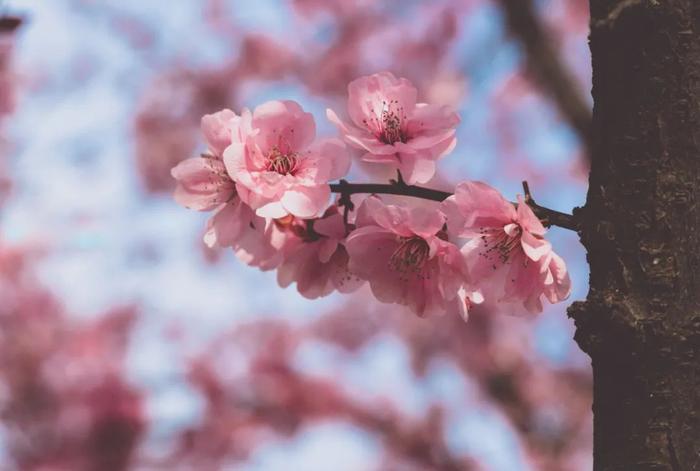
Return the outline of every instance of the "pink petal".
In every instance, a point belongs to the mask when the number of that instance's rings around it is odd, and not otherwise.
[[[413,233],[422,237],[427,238],[434,235],[441,230],[445,222],[445,217],[437,208],[417,207],[409,209],[407,225]]]
[[[374,136],[365,129],[359,129],[351,125],[346,125],[332,110],[327,109],[326,113],[327,119],[337,126],[346,141],[355,148],[367,150],[370,154],[387,155],[395,154],[396,150],[393,146],[381,142]]]
[[[362,155],[361,160],[367,162],[385,164],[390,164],[398,167],[399,161],[398,155],[394,153],[388,154],[375,154],[368,152]]]
[[[418,183],[422,184],[426,183],[435,175],[436,165],[434,161],[416,154],[401,154],[400,159],[399,168],[404,179],[410,185]]]
[[[294,247],[297,238],[277,230],[274,222],[267,224],[265,220],[255,215],[252,210],[248,208],[250,222],[246,225],[232,246],[237,257],[246,264],[257,267],[264,271],[276,268],[282,262],[284,253],[284,246]],[[241,211],[245,219],[245,212]]]
[[[329,239],[325,239],[318,240],[318,258],[321,263],[328,263],[332,256],[335,252],[338,246],[337,240]]]
[[[197,210],[206,211],[211,210],[230,199],[235,192],[233,183],[226,173],[223,163],[219,160],[214,158],[190,158],[181,162],[171,170],[171,174],[178,182],[174,195],[176,202],[183,206]]]
[[[355,219],[355,223],[357,227],[363,227],[369,225],[373,225],[375,222],[372,209],[374,208],[373,203],[368,202],[369,199],[373,199],[382,200],[376,195],[370,195],[365,198],[357,207],[358,208],[354,211]]]
[[[444,142],[453,139],[456,133],[454,129],[449,130],[414,136],[408,141],[407,145],[417,150],[419,150],[435,148]]]
[[[538,261],[551,252],[551,244],[547,241],[541,238],[537,238],[527,231],[523,231],[521,238],[521,245],[526,255],[533,261]]]
[[[378,197],[369,197],[363,203],[364,206],[363,213],[367,214],[373,223],[383,228],[391,231],[403,237],[409,237],[414,234],[411,230],[408,224],[409,214],[407,209],[402,207],[391,205],[385,205]]]
[[[304,112],[300,105],[294,101],[287,100],[283,101],[270,101],[256,107],[253,113],[253,128],[258,129],[260,133],[255,140],[260,146],[261,151],[266,155],[273,147],[277,147],[283,152],[293,151],[298,152],[307,148],[314,141],[316,131],[314,118],[310,113]]]
[[[407,124],[407,129],[410,135],[422,135],[436,131],[443,131],[453,129],[460,123],[460,117],[447,106],[419,103],[416,106]]]
[[[256,214],[261,217],[270,218],[275,219],[284,217],[288,215],[289,213],[280,201],[273,201],[258,207],[256,210]]]
[[[325,177],[325,181],[337,180],[345,176],[349,170],[351,162],[350,156],[343,142],[337,139],[328,139],[320,142],[319,149],[320,158],[330,163],[328,173]]]
[[[325,217],[314,221],[314,231],[322,235],[339,240],[344,238],[346,230],[342,215],[337,213],[327,217]]]
[[[549,269],[553,277],[554,286],[545,293],[548,297],[549,301],[553,303],[562,301],[568,298],[571,292],[571,281],[564,260],[552,251],[552,258],[549,265]]]
[[[445,299],[452,299],[463,285],[470,281],[467,265],[465,260],[458,248],[453,244],[449,242],[437,239],[440,245],[439,252],[436,256],[440,275],[439,278],[439,288],[442,295]]]
[[[230,139],[231,143],[242,144],[246,142],[248,136],[253,136],[258,132],[252,129],[252,113],[248,108],[244,108],[241,112],[241,116],[236,116],[231,120],[230,125],[231,134]]]
[[[204,236],[204,241],[208,247],[227,247],[232,246],[240,235],[242,231],[250,221],[251,213],[247,212],[243,203],[237,202],[234,202],[220,206],[207,223],[207,230]]]
[[[489,279],[493,277],[495,273],[503,267],[503,261],[495,255],[486,256],[486,248],[482,240],[478,238],[475,238],[470,240],[463,246],[461,250],[471,278],[476,281]]]
[[[479,229],[483,227],[500,227],[516,221],[517,213],[512,204],[503,198],[497,190],[481,182],[468,181],[459,184],[455,190],[455,194],[443,202],[443,210],[447,217],[448,229],[461,237],[479,236]]]
[[[248,167],[246,159],[246,150],[244,144],[232,144],[223,152],[223,160],[227,171],[231,178],[238,183],[250,188],[255,185]]]
[[[397,153],[397,149],[392,145],[384,143],[375,137],[365,134],[361,134],[355,131],[352,131],[344,136],[346,141],[353,146],[360,149],[366,150],[369,154],[373,154],[378,156],[393,155]]]
[[[531,313],[536,313],[541,311],[541,304],[539,298],[543,292],[543,283],[546,275],[541,272],[539,263],[528,260],[524,254],[517,258],[511,258],[510,264],[510,269],[506,279],[504,301],[521,301],[526,309]]]
[[[401,298],[403,290],[396,273],[390,269],[389,259],[397,248],[398,244],[394,235],[390,232],[375,226],[368,226],[356,230],[351,233],[346,241],[345,246],[349,256],[348,270],[360,278],[368,280],[374,296],[382,302],[396,302]]]
[[[472,306],[476,304],[482,304],[484,301],[484,297],[480,291],[470,291],[463,287],[458,291],[458,298],[457,296],[459,311],[458,311],[460,315],[465,322],[468,320],[469,312]]]
[[[288,213],[301,218],[311,218],[319,215],[327,206],[330,195],[330,187],[326,184],[311,187],[307,186],[295,186],[294,189],[286,191],[282,196],[281,203]]]
[[[345,247],[350,257],[349,267],[351,271],[366,279],[379,272],[383,272],[388,265],[389,258],[396,248],[398,244],[395,237],[390,231],[374,226],[369,226],[357,229],[350,234],[346,240]]]
[[[533,294],[526,299],[523,304],[526,310],[531,314],[540,314],[543,310],[543,306],[540,297]]]
[[[546,232],[546,230],[539,219],[525,202],[522,196],[518,194],[518,201],[517,216],[519,224],[527,231],[537,235],[543,236]]]
[[[373,75],[359,78],[349,84],[348,89],[348,114],[357,127],[364,127],[363,120],[379,117],[381,120],[381,114],[387,103],[394,101],[398,102],[395,108],[401,108],[407,113],[411,113],[416,106],[417,90],[407,79],[398,79],[388,72],[383,72]]]
[[[341,120],[335,112],[332,109],[328,108],[326,110],[326,116],[329,121],[336,126],[341,133],[349,133],[349,126],[345,122]]]
[[[231,142],[231,123],[237,116],[234,112],[228,109],[225,109],[213,114],[204,115],[201,119],[201,129],[209,149],[217,156],[221,156],[226,148]]]
[[[331,273],[331,280],[336,289],[342,293],[350,293],[356,290],[366,282],[348,269],[349,257],[345,248],[339,245],[329,263],[332,264],[333,269]]]

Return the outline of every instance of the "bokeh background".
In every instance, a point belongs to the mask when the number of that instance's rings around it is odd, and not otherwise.
[[[0,470],[445,470],[589,470],[592,466],[591,378],[589,361],[575,345],[566,304],[586,296],[588,276],[584,253],[575,234],[554,227],[549,236],[570,269],[575,287],[569,302],[550,306],[537,318],[514,318],[487,306],[476,309],[467,325],[457,318],[419,319],[397,307],[378,304],[366,291],[311,301],[277,285],[274,272],[263,273],[243,265],[231,253],[208,250],[201,241],[206,215],[182,209],[173,202],[170,167],[204,149],[198,130],[200,115],[228,107],[235,110],[271,99],[295,99],[316,116],[320,134],[333,134],[324,109],[343,110],[347,83],[358,76],[387,69],[416,83],[423,101],[452,105],[461,115],[457,149],[444,160],[433,187],[450,188],[463,179],[485,180],[513,199],[527,179],[539,204],[567,212],[584,202],[587,170],[585,140],[573,117],[571,100],[589,111],[590,67],[587,0],[521,0],[535,20],[522,29],[508,21],[509,1],[479,0],[107,0],[14,0],[0,4]],[[380,179],[374,170],[355,165],[354,180]],[[545,47],[526,32],[546,38]]]

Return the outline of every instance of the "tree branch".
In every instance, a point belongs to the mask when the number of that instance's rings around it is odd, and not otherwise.
[[[549,95],[559,109],[564,118],[580,137],[589,155],[590,151],[590,134],[592,118],[590,107],[582,95],[578,91],[578,85],[558,56],[556,49],[552,46],[553,42],[547,35],[536,15],[532,0],[499,0],[505,14],[508,27],[514,37],[522,44],[525,54],[528,68],[542,90]]]
[[[20,26],[22,22],[22,18],[15,16],[4,15],[0,10],[0,34],[7,33],[12,33]],[[0,8],[2,8],[2,4],[0,2]]]
[[[406,196],[440,202],[452,195],[452,193],[403,183],[379,184],[377,183],[349,183],[342,179],[338,184],[330,184],[332,192],[337,193],[346,198],[353,194],[386,194]],[[529,192],[529,188],[526,188],[527,182],[523,182],[526,193],[526,202],[537,216],[541,219],[546,226],[555,226],[575,231],[578,231],[578,222],[574,215],[564,213],[541,206],[535,203]],[[512,204],[517,206],[517,202]]]

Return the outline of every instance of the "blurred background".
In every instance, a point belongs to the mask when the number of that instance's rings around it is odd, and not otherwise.
[[[587,0],[150,0],[9,0],[0,5],[0,470],[127,470],[591,470],[592,461],[591,377],[589,359],[576,347],[566,305],[587,295],[586,256],[574,233],[554,228],[550,239],[569,266],[575,287],[569,302],[550,306],[537,318],[514,318],[487,307],[475,309],[468,324],[457,318],[419,319],[399,308],[374,302],[367,290],[310,301],[277,285],[274,272],[261,272],[243,265],[229,252],[208,250],[201,241],[206,215],[178,207],[172,199],[171,167],[204,149],[198,129],[200,116],[224,108],[252,107],[268,99],[295,99],[316,116],[321,136],[335,131],[325,119],[325,107],[344,110],[347,82],[384,69],[413,80],[423,101],[452,105],[461,115],[457,149],[444,159],[433,187],[450,188],[463,179],[485,180],[513,199],[527,179],[539,204],[567,212],[584,202],[587,176],[586,127],[591,108]],[[354,180],[377,179],[356,164]]]

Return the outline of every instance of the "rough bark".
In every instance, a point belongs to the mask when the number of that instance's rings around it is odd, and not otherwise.
[[[590,0],[594,103],[590,184],[586,205],[576,213],[581,222],[581,240],[587,249],[591,272],[588,299],[569,308],[577,326],[576,341],[591,356],[594,375],[594,470],[637,470],[700,471],[700,180],[700,0]]]

